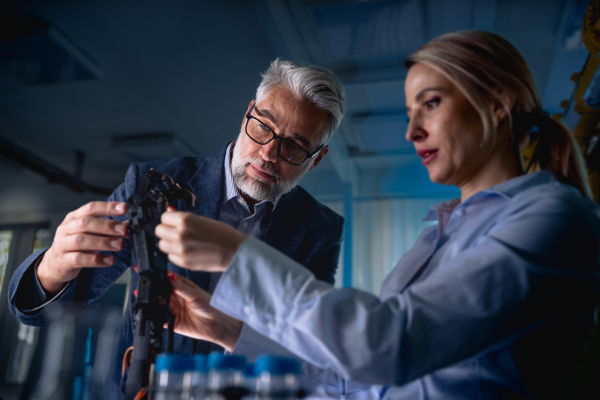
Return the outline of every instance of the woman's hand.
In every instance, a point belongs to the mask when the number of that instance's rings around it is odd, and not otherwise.
[[[187,212],[175,211],[170,207],[161,217],[161,224],[157,225],[155,232],[160,239],[159,244],[160,250],[167,254],[170,261],[183,268],[197,271],[220,272],[225,271],[238,248],[247,236],[226,224]]]
[[[175,332],[193,338],[210,341],[219,345],[232,352],[240,335],[243,323],[217,310],[209,305],[212,296],[187,279],[169,272],[172,283],[173,291],[170,302],[171,311],[175,316]]]

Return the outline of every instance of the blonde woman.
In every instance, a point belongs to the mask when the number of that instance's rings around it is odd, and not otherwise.
[[[353,289],[338,289],[317,280],[310,272],[259,240],[245,236],[223,224],[179,212],[166,212],[156,230],[161,246],[173,262],[187,269],[224,272],[212,298],[181,277],[174,277],[173,309],[178,315],[176,330],[186,335],[212,340],[235,352],[251,352],[254,335],[259,332],[306,362],[307,371],[321,369],[330,385],[339,376],[337,395],[351,395],[354,380],[371,386],[368,397],[396,399],[560,399],[583,350],[583,343],[600,295],[599,278],[600,217],[596,206],[590,199],[584,171],[570,132],[544,113],[528,67],[518,51],[504,39],[489,32],[465,31],[444,35],[428,43],[408,58],[405,88],[407,112],[411,120],[405,138],[412,142],[433,182],[459,187],[462,197],[434,206],[426,217],[439,223],[424,230],[414,247],[403,256],[384,282],[379,297]],[[524,162],[521,156],[525,150],[530,156]],[[268,352],[277,348],[254,350]]]

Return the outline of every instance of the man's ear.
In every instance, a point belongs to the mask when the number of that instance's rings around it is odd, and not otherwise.
[[[492,109],[494,125],[497,127],[500,123],[502,121],[508,116],[514,104],[514,98],[510,97],[505,94],[501,94],[499,99],[494,100],[492,103]]]
[[[255,99],[252,99],[245,114],[244,115],[243,120],[242,118],[241,130],[244,129],[244,125],[246,121],[246,115],[250,110],[254,104],[255,103]]]
[[[322,148],[317,156],[314,161],[312,166],[309,169],[309,171],[316,167],[317,166],[328,151],[328,145],[326,145],[326,146]]]

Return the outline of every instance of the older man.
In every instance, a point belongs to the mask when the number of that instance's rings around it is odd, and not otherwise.
[[[319,203],[297,184],[306,172],[317,166],[328,151],[327,142],[342,120],[345,104],[343,87],[329,71],[316,66],[301,66],[293,62],[275,60],[263,75],[262,81],[242,120],[238,139],[216,153],[200,158],[191,157],[131,165],[124,181],[106,202],[92,202],[68,214],[57,230],[51,247],[31,255],[15,272],[9,285],[9,299],[11,311],[21,322],[32,325],[43,325],[43,308],[52,301],[71,301],[88,303],[101,296],[131,265],[131,247],[127,239],[126,200],[133,194],[142,177],[151,168],[171,176],[176,182],[192,191],[199,201],[195,209],[187,210],[182,202],[177,209],[225,222],[245,233],[257,237],[291,257],[313,272],[318,279],[333,283],[342,238],[343,218]],[[119,399],[120,363],[126,348],[132,344],[133,334],[131,307],[127,307],[113,358],[112,384],[106,398]],[[219,275],[181,269],[172,257],[168,269],[189,278],[210,293],[216,285]],[[214,344],[176,335],[175,352],[206,353],[217,348]],[[129,305],[133,302],[139,276],[133,272],[130,286]]]

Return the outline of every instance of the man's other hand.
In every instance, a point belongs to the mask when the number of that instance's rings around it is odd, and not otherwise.
[[[37,276],[40,283],[49,294],[56,294],[68,282],[75,278],[83,267],[107,267],[113,265],[116,259],[112,256],[98,254],[102,251],[120,251],[123,247],[123,239],[127,237],[127,231],[128,221],[120,222],[110,219],[104,219],[100,217],[110,217],[121,216],[126,213],[126,202],[91,202],[68,214],[57,229],[52,245],[45,253],[37,269]]]

